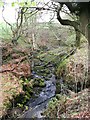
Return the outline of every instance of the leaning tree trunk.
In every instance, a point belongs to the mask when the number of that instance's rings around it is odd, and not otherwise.
[[[83,10],[82,11],[80,15],[80,18],[81,26],[80,26],[83,34],[85,35],[88,41],[88,65],[90,65],[90,26],[89,28],[90,20],[90,15],[88,14],[90,14],[88,9],[87,8]],[[90,75],[90,74],[88,74],[88,78]]]
[[[76,43],[78,46],[80,39],[79,41],[80,37],[80,32],[82,32],[85,37],[86,35],[86,37],[88,41],[88,82],[89,84],[88,85],[90,86],[90,3],[79,3],[80,7],[79,11],[80,9],[78,16],[79,14],[80,20],[80,24],[76,23],[78,22],[67,20],[69,19],[65,19],[63,20],[60,15],[60,12],[63,6],[63,4],[64,4],[68,7],[71,12],[75,12],[76,11],[72,9],[73,7],[71,3],[62,3],[61,2],[60,6],[57,11],[57,18],[59,22],[63,25],[68,25],[74,27],[74,28],[76,32]],[[89,94],[88,96],[89,96],[90,96],[90,91]],[[90,104],[90,103],[88,104],[89,106]],[[78,28],[79,25],[79,30]],[[89,108],[90,110],[90,107],[88,107]],[[90,97],[88,97],[89,99]]]
[[[81,24],[81,28],[83,33],[86,37],[88,41],[88,84],[90,87],[90,13],[88,12],[90,12],[89,8],[84,9],[81,13],[80,17],[81,19],[80,18]],[[88,102],[89,102],[88,104],[89,112],[90,110],[90,105],[89,107],[90,103],[90,99],[89,101],[90,98],[90,89],[88,93],[88,99],[89,97]]]
[[[88,75],[89,87],[90,85],[90,13],[88,11],[88,25],[87,29],[88,33]],[[89,104],[89,112],[90,110],[90,89],[88,93],[89,94],[88,97],[89,95],[88,99],[89,97],[88,102],[89,100],[88,106]]]

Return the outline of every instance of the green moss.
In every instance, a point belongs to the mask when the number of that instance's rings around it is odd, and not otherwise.
[[[63,78],[66,70],[66,65],[68,61],[69,60],[65,60],[61,62],[58,66],[56,71],[56,75],[59,77],[61,77],[63,74]]]
[[[48,108],[44,111],[43,115],[45,115],[46,117],[48,117],[48,118],[57,118],[57,112],[60,109],[60,111],[61,113],[64,112],[65,107],[64,106],[67,100],[67,97],[63,95],[58,94],[56,97],[53,98],[52,99],[51,101],[49,101],[49,103],[48,103]],[[60,98],[58,99],[58,98]],[[60,108],[58,109],[58,108]]]
[[[57,81],[56,84],[56,94],[59,94],[61,91],[61,85],[59,81]]]
[[[48,77],[51,78],[52,76],[52,74],[49,74]]]
[[[18,103],[17,106],[21,108],[23,108],[23,104]]]
[[[40,70],[39,71],[45,68],[42,66],[35,66],[34,69],[34,71]]]
[[[45,73],[42,75],[45,77],[47,77],[47,74]]]
[[[50,73],[49,69],[45,69],[45,73],[47,74],[51,74]]]
[[[33,88],[31,86],[27,85],[23,85],[23,89],[24,91],[30,93],[28,94],[33,94]]]
[[[21,79],[20,82],[22,85],[23,92],[21,92],[21,93],[17,95],[15,94],[13,95],[13,99],[12,99],[8,102],[10,103],[6,105],[7,108],[11,108],[12,110],[13,106],[14,103],[14,107],[18,107],[23,109],[25,105],[30,98],[33,93],[33,87],[30,83],[29,85],[30,80],[28,79]]]
[[[39,85],[41,87],[45,87],[45,83],[44,82],[40,82]]]
[[[56,94],[57,101],[58,100],[62,99],[61,98],[61,95],[60,94]]]
[[[34,80],[34,87],[45,87],[45,84],[44,79],[36,78]]]
[[[9,107],[9,110],[12,106],[12,104],[9,100],[9,102],[6,102],[3,104],[7,110]]]
[[[48,81],[50,79],[47,77],[45,77],[45,80]]]

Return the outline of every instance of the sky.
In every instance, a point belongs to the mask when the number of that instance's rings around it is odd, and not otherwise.
[[[51,1],[62,2],[89,2],[90,0],[53,0]]]
[[[16,1],[19,1],[20,2],[24,0],[3,0],[5,3],[7,3],[7,7],[5,7],[4,14],[3,14],[6,20],[11,23],[14,23],[15,22],[15,15],[16,15],[15,9],[18,7],[16,6],[16,8],[11,6],[11,3]],[[41,19],[39,19],[40,22],[45,21],[45,22],[48,22],[50,18],[50,14],[49,13],[47,14],[47,13],[44,13],[42,14],[42,18]],[[0,24],[3,21],[3,18],[2,18],[2,9],[0,8]],[[45,2],[45,3],[51,0],[35,0],[35,1],[40,1],[41,2],[42,1],[42,2]],[[62,0],[52,0],[52,1],[62,1]],[[62,16],[66,16],[63,13]],[[68,0],[63,0],[63,1],[68,1]],[[78,1],[83,1],[83,0],[78,0]],[[90,0],[86,0],[86,2]],[[69,1],[72,1],[72,0],[69,0]],[[29,2],[30,0],[28,0]],[[27,0],[26,0],[27,1]],[[77,0],[76,0],[77,1]]]
[[[15,10],[17,7],[18,6],[13,7],[12,8],[11,3],[17,1],[17,0],[7,0],[3,0],[6,4],[7,2],[7,6],[6,6],[4,11],[3,14],[3,15],[8,22],[11,23],[15,23],[16,19],[15,18],[16,14]],[[40,17],[39,22],[48,22],[50,20],[50,16],[51,17],[49,12],[44,12],[43,14],[42,12],[41,19]],[[3,22],[2,13],[2,8],[0,8],[0,23]],[[42,0],[41,1],[47,2],[50,0]],[[18,0],[20,3],[20,1],[21,1],[23,0]],[[58,21],[56,20],[55,20],[53,21]],[[36,1],[37,1],[38,0],[36,0]],[[39,1],[40,1],[41,0],[39,0]]]
[[[13,7],[12,8],[11,3],[17,1],[17,0],[5,0],[3,1],[8,4],[7,5],[5,8],[5,11],[4,9],[3,15],[8,22],[13,23],[16,21],[15,18],[16,14],[15,10],[17,7],[18,6]],[[3,22],[2,13],[2,8],[0,8],[0,23]],[[50,19],[48,17],[49,17],[48,15],[47,18],[45,19]],[[23,0],[18,0],[20,2],[21,1]],[[44,19],[40,20],[41,21]]]
[[[7,21],[11,23],[15,22],[15,17],[16,13],[15,10],[16,8],[15,7],[11,7],[11,4],[10,3],[16,0],[5,0],[3,1],[7,2],[7,6],[6,6],[4,11],[3,14],[3,15]],[[0,22],[4,21],[3,20],[2,15],[2,8],[0,8]]]

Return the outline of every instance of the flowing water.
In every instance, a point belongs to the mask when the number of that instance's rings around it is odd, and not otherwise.
[[[53,68],[52,64],[49,68],[51,76],[49,79],[50,80],[45,80],[46,85],[42,90],[38,96],[37,98],[33,99],[28,102],[29,109],[21,116],[19,117],[22,118],[40,118],[45,117],[40,114],[47,108],[48,102],[49,102],[51,98],[55,96],[56,86],[55,82],[56,83],[55,75],[53,73]],[[43,76],[41,76],[37,75],[34,71],[33,73],[34,77],[43,78]]]

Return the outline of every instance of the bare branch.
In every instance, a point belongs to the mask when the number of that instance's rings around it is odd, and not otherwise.
[[[71,18],[74,20],[76,19],[75,16],[74,16],[71,14],[66,10],[62,10],[60,11],[66,14]]]
[[[6,20],[3,14],[3,13],[5,9],[3,5],[2,13],[2,17],[5,23],[9,25],[12,31],[13,33],[14,31],[12,25]]]
[[[72,5],[72,3],[68,2],[66,3],[64,3],[68,8],[72,13],[74,11]]]
[[[29,16],[28,16],[26,20],[28,19],[37,13],[38,13],[38,10],[36,10]]]
[[[54,19],[55,15],[55,11],[52,17],[49,22],[50,22]]]
[[[72,21],[67,19],[62,19],[60,15],[60,12],[63,6],[63,3],[59,8],[57,12],[57,18],[59,22],[63,25],[71,26],[75,28],[74,29],[79,31],[78,26],[79,25],[76,21]]]

